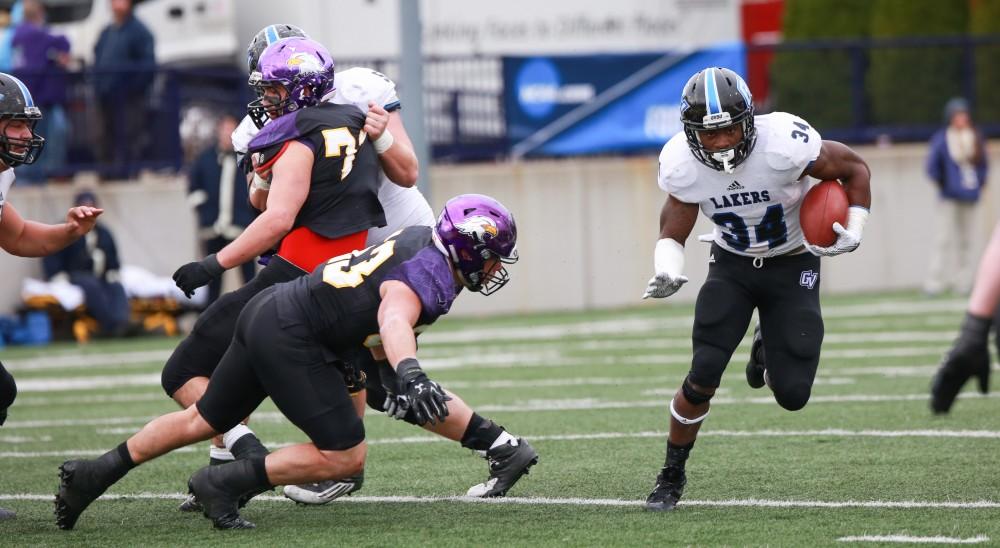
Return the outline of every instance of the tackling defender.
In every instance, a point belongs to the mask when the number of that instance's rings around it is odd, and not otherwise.
[[[42,257],[56,252],[64,248],[92,229],[103,210],[95,207],[81,206],[70,208],[63,224],[51,225],[23,219],[14,206],[8,201],[15,178],[14,167],[33,164],[43,151],[45,140],[35,132],[36,123],[43,117],[41,111],[34,103],[30,92],[20,79],[5,73],[0,73],[0,248],[13,255],[24,257]],[[9,408],[16,398],[17,389],[14,377],[0,364],[0,426],[5,422]],[[0,520],[15,518],[15,512],[0,508]]]
[[[366,68],[353,68],[335,74],[335,90],[322,99],[331,103],[353,105],[367,114],[365,130],[379,154],[380,166],[379,198],[385,210],[387,226],[369,230],[368,245],[373,245],[406,226],[434,226],[434,217],[426,200],[414,185],[417,174],[416,158],[399,114],[400,104],[393,82],[380,73]],[[530,444],[511,435],[494,422],[473,412],[464,402],[456,398],[452,404],[453,414],[441,424],[423,426],[427,429],[484,455],[488,462],[489,478],[467,490],[467,496],[486,497],[503,496],[538,458]],[[368,383],[357,381],[349,383],[356,396],[359,415],[364,415],[364,403],[381,412],[394,395],[384,384],[377,381],[386,368],[365,349],[341,352],[346,371],[357,379],[368,379]],[[325,504],[362,488],[364,477],[360,476],[303,485],[285,485],[282,492],[290,499],[305,504]],[[304,31],[291,25],[273,25],[259,31],[248,47],[248,69],[255,71],[264,50],[277,40],[304,36]],[[233,134],[234,149],[245,153],[247,145],[266,120],[253,108]],[[223,438],[230,448],[250,432],[248,427],[241,425]],[[191,497],[181,505],[181,510],[198,510],[197,502]],[[397,408],[395,417],[417,425],[412,414],[399,413]],[[256,438],[252,436],[247,439],[255,443]],[[215,448],[216,457],[222,453]]]
[[[732,353],[744,337],[755,307],[760,315],[745,376],[753,389],[768,385],[780,406],[793,411],[806,406],[816,373],[824,331],[819,298],[820,258],[853,251],[859,246],[870,203],[870,173],[865,162],[854,151],[839,142],[825,141],[807,122],[792,114],[777,112],[755,118],[752,97],[744,79],[727,68],[706,68],[690,78],[682,92],[681,115],[684,131],[673,137],[661,151],[658,184],[668,195],[660,216],[660,238],[655,247],[654,274],[643,297],[665,298],[673,294],[688,280],[683,274],[685,242],[695,224],[699,209],[716,223],[708,276],[698,295],[692,336],[693,354],[691,370],[670,403],[670,427],[665,461],[645,508],[656,511],[674,510],[686,483],[685,464]],[[832,225],[839,238],[831,247],[814,247],[804,240],[797,215],[807,189],[806,175],[823,180],[840,179],[851,203],[846,227]]]
[[[182,266],[173,276],[179,287],[189,293],[225,271],[275,247],[277,251],[253,280],[237,290],[223,295],[201,314],[191,333],[178,345],[164,367],[161,378],[165,392],[186,408],[199,399],[233,335],[238,315],[249,300],[266,287],[305,275],[327,258],[364,247],[369,228],[385,225],[385,217],[378,198],[378,157],[364,130],[366,116],[354,107],[323,102],[322,98],[333,90],[333,59],[323,46],[311,40],[295,38],[266,50],[250,80],[259,97],[249,105],[273,119],[248,145],[254,164],[251,198],[263,211],[244,232],[216,255]],[[227,436],[227,445],[237,457],[263,454],[267,451],[249,429],[241,426]]]
[[[236,335],[210,381],[204,397],[195,405],[153,420],[125,442],[96,459],[66,461],[60,467],[60,486],[56,498],[56,524],[63,529],[72,529],[84,509],[135,466],[170,451],[231,429],[269,396],[285,416],[310,437],[311,443],[283,448],[269,454],[203,468],[192,476],[188,485],[217,529],[242,529],[255,527],[238,513],[240,499],[279,484],[296,484],[349,477],[362,471],[366,455],[363,424],[354,407],[340,371],[334,365],[341,351],[365,345],[395,372],[393,402],[421,424],[440,423],[452,414],[454,400],[424,374],[416,358],[416,333],[446,314],[462,288],[492,294],[509,280],[504,264],[515,263],[517,230],[513,217],[501,203],[483,195],[462,195],[447,202],[435,227],[408,227],[377,246],[331,258],[310,275],[266,289],[248,303],[239,320]]]

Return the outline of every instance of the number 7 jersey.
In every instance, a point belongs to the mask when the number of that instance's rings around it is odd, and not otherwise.
[[[659,158],[658,185],[680,202],[699,204],[701,211],[715,223],[714,240],[719,246],[736,254],[748,256],[770,256],[784,254],[800,246],[803,238],[799,220],[799,209],[807,188],[803,172],[818,158],[822,142],[820,135],[801,118],[787,113],[777,112],[754,117],[758,136],[755,147],[746,160],[729,173],[715,170],[699,162],[690,151],[684,132],[677,133],[663,148]]]

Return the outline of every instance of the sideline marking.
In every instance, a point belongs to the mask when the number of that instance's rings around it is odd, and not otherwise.
[[[986,542],[990,540],[986,535],[977,535],[976,537],[964,538],[937,536],[929,536],[925,537],[902,535],[864,535],[860,536],[847,536],[836,539],[841,542],[875,542],[920,543],[949,544],[974,544]]]

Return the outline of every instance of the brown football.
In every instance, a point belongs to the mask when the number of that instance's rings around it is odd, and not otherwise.
[[[846,226],[849,204],[847,193],[838,181],[829,180],[820,182],[811,188],[807,193],[800,208],[800,224],[806,241],[812,245],[826,247],[834,244],[837,239],[837,235],[831,226],[838,221],[842,226]]]

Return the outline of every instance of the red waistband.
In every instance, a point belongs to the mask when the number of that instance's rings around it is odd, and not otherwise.
[[[288,233],[283,239],[276,254],[307,272],[312,272],[315,267],[332,257],[365,248],[368,229],[335,239],[330,239],[322,236],[305,227],[299,227]]]

